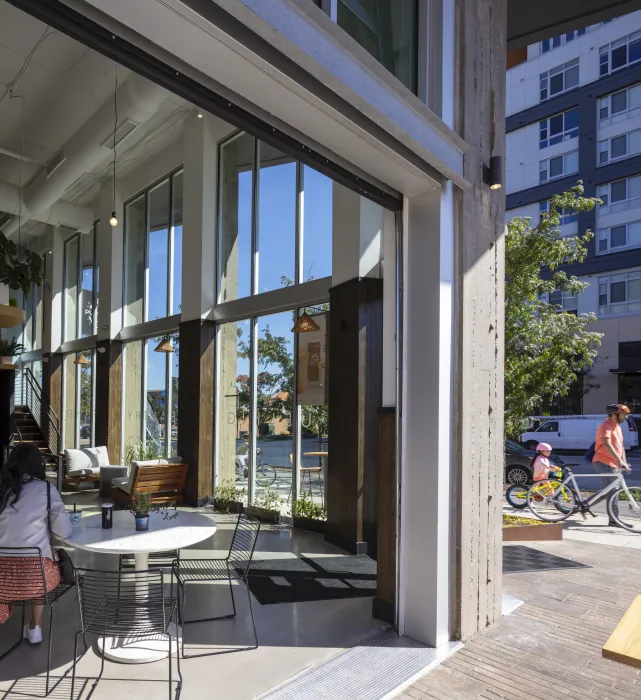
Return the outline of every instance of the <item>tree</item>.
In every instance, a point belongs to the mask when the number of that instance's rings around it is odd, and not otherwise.
[[[567,395],[572,384],[595,360],[602,335],[588,330],[589,325],[596,320],[594,314],[574,315],[563,311],[562,305],[549,302],[549,295],[555,292],[577,295],[589,285],[558,268],[564,265],[583,262],[587,251],[586,244],[594,235],[588,230],[582,236],[562,237],[559,230],[561,214],[589,212],[600,200],[583,197],[583,188],[580,182],[566,193],[552,197],[549,210],[534,226],[529,218],[516,218],[508,223],[505,244],[505,429],[507,436],[516,437],[523,431],[527,420],[544,401]]]

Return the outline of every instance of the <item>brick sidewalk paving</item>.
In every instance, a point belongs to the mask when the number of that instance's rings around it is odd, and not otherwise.
[[[536,549],[585,564],[591,567],[504,574],[504,592],[525,601],[517,611],[504,619],[498,629],[477,635],[460,651],[397,697],[403,700],[588,700],[639,700],[641,696],[641,670],[601,658],[601,648],[636,595],[641,593],[641,551],[584,542],[564,541],[528,545]]]

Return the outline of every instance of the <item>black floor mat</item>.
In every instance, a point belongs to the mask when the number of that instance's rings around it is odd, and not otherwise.
[[[341,599],[359,597],[373,597],[376,593],[376,562],[364,554],[355,556],[304,557],[270,560],[254,560],[251,566],[249,584],[251,591],[260,604],[267,605],[272,604]]]
[[[585,564],[544,552],[533,548],[520,545],[503,546],[503,573],[512,573],[539,571],[559,569],[582,568],[592,568]]]

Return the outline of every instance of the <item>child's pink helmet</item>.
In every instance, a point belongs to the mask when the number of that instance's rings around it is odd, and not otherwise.
[[[552,447],[547,443],[542,442],[537,445],[536,450],[537,452],[548,451],[552,452]]]

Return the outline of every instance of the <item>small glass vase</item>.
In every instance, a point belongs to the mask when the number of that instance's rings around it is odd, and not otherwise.
[[[136,531],[148,531],[149,527],[149,515],[141,516],[135,515]]]

